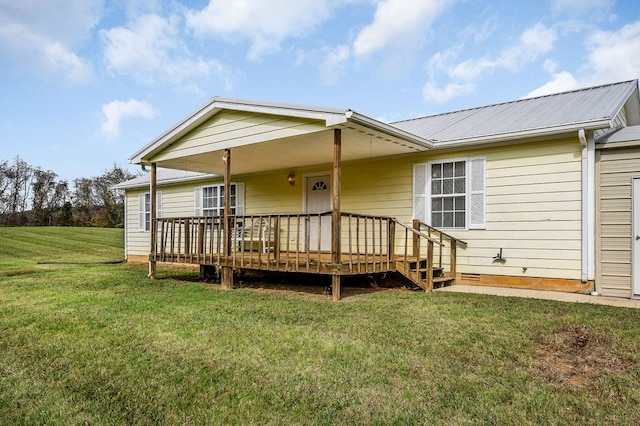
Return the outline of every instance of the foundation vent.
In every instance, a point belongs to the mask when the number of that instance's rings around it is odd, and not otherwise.
[[[461,273],[460,277],[460,281],[463,282],[479,283],[480,281],[480,274]]]

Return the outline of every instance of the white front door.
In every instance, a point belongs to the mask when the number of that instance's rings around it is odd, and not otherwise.
[[[632,270],[633,292],[634,295],[640,295],[640,178],[634,178],[632,184],[633,195],[632,206]]]
[[[305,176],[305,213],[321,213],[331,211],[331,182],[329,174]],[[327,215],[320,218],[312,216],[309,221],[309,250],[313,251],[318,249],[318,243],[321,251],[330,251],[331,245],[331,216]]]

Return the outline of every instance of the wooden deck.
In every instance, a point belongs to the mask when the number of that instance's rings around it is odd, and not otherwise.
[[[393,218],[341,213],[340,256],[324,248],[321,229],[313,229],[314,224],[319,228],[323,222],[322,218],[330,213],[314,214],[284,214],[231,216],[226,227],[222,217],[154,218],[157,231],[153,240],[149,259],[151,263],[161,262],[195,264],[216,266],[228,271],[241,270],[320,274],[334,277],[391,272],[399,272],[426,291],[431,291],[435,285],[452,282],[455,276],[456,246],[463,242],[417,221],[410,226],[400,223]]]

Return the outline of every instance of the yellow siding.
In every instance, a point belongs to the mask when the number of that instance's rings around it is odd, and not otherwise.
[[[138,195],[149,190],[137,190],[135,191],[127,191],[126,198],[126,229],[125,235],[127,252],[126,256],[145,256],[149,254],[150,250],[150,232],[142,232],[138,230],[139,214]]]
[[[468,242],[468,247],[458,249],[458,272],[531,277],[546,277],[580,279],[581,222],[580,145],[576,138],[564,140],[451,153],[440,152],[356,162],[342,165],[342,211],[372,215],[391,216],[406,224],[411,224],[413,207],[412,191],[413,165],[433,160],[482,156],[486,158],[486,230],[450,231],[453,235]],[[245,183],[245,212],[249,214],[270,213],[294,213],[302,211],[303,187],[303,176],[307,173],[331,171],[331,164],[314,168],[290,169],[255,175],[235,176],[231,180]],[[163,217],[192,215],[194,211],[194,184],[158,188],[163,192]],[[137,233],[137,193],[129,192],[128,238],[130,254],[148,254],[148,233]],[[504,264],[492,262],[501,247],[506,260]],[[295,186],[288,185],[287,176],[291,171],[296,175]]]
[[[640,152],[636,149],[607,149],[598,151],[599,159],[597,163],[599,182],[597,202],[597,209],[599,213],[599,220],[597,226],[598,253],[600,257],[596,271],[596,283],[598,291],[605,296],[630,297],[632,290],[632,276],[631,272],[632,254],[631,248],[632,242],[632,178],[640,176]]]
[[[171,146],[170,150],[156,156],[153,161],[159,161],[203,153],[219,149],[223,149],[311,133],[326,130],[326,126],[322,122],[306,119],[298,119],[291,117],[285,117],[226,111],[215,116]]]

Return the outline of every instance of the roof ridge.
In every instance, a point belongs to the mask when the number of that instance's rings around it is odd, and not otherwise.
[[[514,104],[524,102],[545,98],[560,96],[580,92],[598,89],[605,87],[609,87],[627,84],[634,82],[638,85],[638,79],[633,79],[625,81],[598,85],[560,92],[537,96],[529,98],[523,98],[511,101],[497,103],[458,110],[423,116],[392,122],[392,125],[428,118],[442,116],[464,112],[474,111],[504,105]]]

